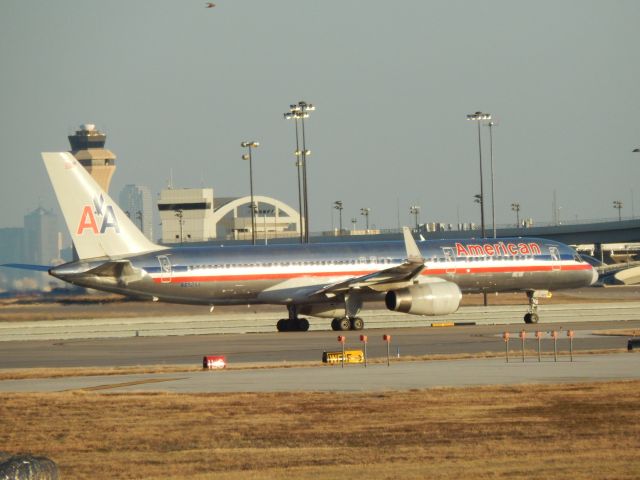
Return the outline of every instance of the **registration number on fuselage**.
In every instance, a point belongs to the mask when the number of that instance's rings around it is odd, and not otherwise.
[[[180,287],[187,288],[198,287],[200,286],[200,282],[181,282],[180,285]]]

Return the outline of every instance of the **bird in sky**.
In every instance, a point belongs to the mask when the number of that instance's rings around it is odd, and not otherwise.
[[[215,7],[215,4],[210,2],[207,2],[205,6],[207,8],[211,8]]]

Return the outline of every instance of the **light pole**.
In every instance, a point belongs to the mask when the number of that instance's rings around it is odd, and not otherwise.
[[[360,209],[361,215],[363,215],[365,217],[366,225],[366,230],[368,234],[369,226],[369,216],[371,209],[366,207],[364,207]]]
[[[304,214],[304,242],[309,243],[309,220],[308,197],[307,166],[306,157],[310,155],[311,151],[306,149],[306,140],[304,119],[309,117],[309,112],[314,111],[316,107],[301,100],[297,104],[290,105],[290,111],[284,114],[284,119],[289,119],[294,118],[296,125],[296,150],[295,154],[300,157],[302,170],[302,183]],[[299,118],[301,122],[302,138],[302,151],[299,148],[297,121]]]
[[[240,143],[242,148],[248,148],[248,154],[243,154],[241,159],[249,161],[250,185],[250,189],[251,205],[250,204],[251,212],[251,220],[252,240],[252,244],[255,245],[256,243],[256,239],[255,232],[256,228],[255,215],[255,207],[253,191],[252,164],[252,148],[256,148],[259,146],[259,142],[253,141],[244,141]]]
[[[178,218],[180,230],[180,242],[182,245],[183,241],[183,209],[179,209],[175,211],[175,216]]]
[[[355,230],[356,225],[357,221],[357,218],[356,217],[352,217],[351,219],[352,227],[352,231]]]
[[[304,213],[302,199],[301,174],[301,168],[303,163],[300,157],[302,153],[299,148],[299,143],[298,120],[299,116],[297,112],[297,105],[290,105],[290,111],[283,114],[285,119],[294,119],[296,139],[296,149],[294,153],[296,160],[295,164],[297,171],[297,185],[298,189],[299,211],[300,242],[304,244],[304,235],[305,227],[303,220]]]
[[[482,217],[483,205],[483,198],[481,194],[477,194],[475,195],[474,196],[474,203],[477,203],[480,207],[481,211],[481,215]],[[481,228],[482,228],[482,232],[484,232],[484,228],[482,223]],[[484,233],[482,236],[484,237]]]
[[[472,121],[478,121],[478,133],[479,155],[480,179],[480,201],[479,201],[481,212],[481,233],[483,238],[485,238],[484,202],[483,179],[482,157],[481,138],[481,131],[480,127],[482,121],[491,120],[491,114],[478,111],[467,115],[467,120]]]
[[[302,202],[301,185],[301,173],[302,161],[300,158],[296,157],[297,180],[298,186],[299,212],[300,243],[304,243],[304,235],[305,227],[303,221],[303,216],[304,214]],[[299,150],[296,150],[296,155],[299,155]],[[296,123],[296,135],[297,133],[297,121]]]
[[[343,231],[342,222],[342,218],[343,202],[340,200],[334,202],[334,208],[338,210],[339,212],[339,235],[342,235],[342,229]]]
[[[516,212],[516,227],[518,228],[520,227],[519,214],[520,208],[520,204],[517,202],[513,203],[512,202],[511,207],[512,211]]]
[[[621,210],[623,206],[623,202],[618,200],[614,200],[616,201],[613,201],[613,208],[618,210],[618,213],[619,221],[621,221]]]
[[[409,209],[410,213],[414,215],[415,217],[415,227],[416,231],[417,231],[419,227],[418,216],[420,212],[420,206],[416,205],[412,205]]]
[[[490,162],[491,184],[491,198],[492,214],[492,218],[493,238],[497,238],[496,232],[495,213],[494,183],[494,176],[493,153],[493,149],[492,128],[497,124],[493,121],[489,121],[487,124],[489,128],[490,138]]]
[[[635,205],[634,207],[635,199],[635,194],[633,186],[631,189],[631,202],[632,218],[636,219],[635,218]],[[632,150],[632,153],[640,153],[640,148],[636,148]]]

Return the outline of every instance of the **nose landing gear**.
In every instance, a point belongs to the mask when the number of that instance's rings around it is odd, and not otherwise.
[[[528,291],[527,295],[529,303],[528,313],[524,315],[524,322],[527,324],[536,324],[539,320],[539,316],[537,312],[540,297],[550,297],[550,293],[545,290],[537,290],[533,291]]]

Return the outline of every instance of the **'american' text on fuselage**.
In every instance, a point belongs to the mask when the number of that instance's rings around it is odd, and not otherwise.
[[[536,243],[510,243],[498,242],[494,244],[469,244],[455,243],[457,257],[465,256],[467,257],[484,256],[505,256],[528,255],[541,255],[541,247]]]

